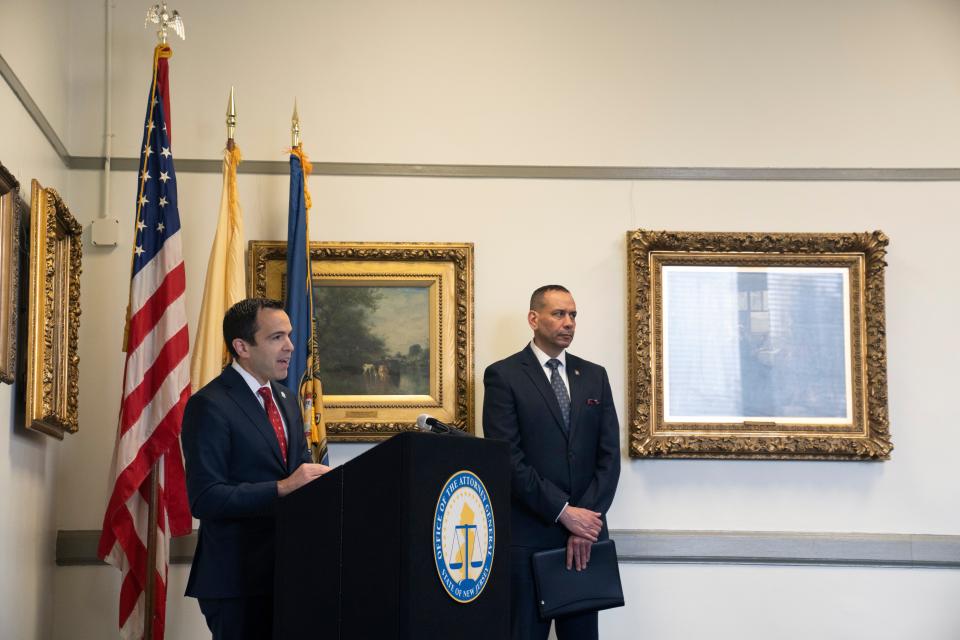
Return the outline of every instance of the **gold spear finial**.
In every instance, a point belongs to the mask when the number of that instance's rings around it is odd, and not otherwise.
[[[232,151],[234,144],[234,139],[237,120],[235,101],[235,93],[234,88],[232,85],[231,87],[226,114],[227,138],[227,148]]]
[[[158,39],[161,45],[166,45],[167,41],[167,30],[171,29],[185,41],[185,28],[182,18],[176,10],[170,11],[167,7],[166,1],[148,8],[144,25],[144,29],[150,23],[160,25],[157,33]]]
[[[291,144],[293,148],[297,148],[301,146],[301,136],[300,121],[298,113],[297,102],[295,97],[294,108],[292,118],[292,125],[291,130],[292,142]]]

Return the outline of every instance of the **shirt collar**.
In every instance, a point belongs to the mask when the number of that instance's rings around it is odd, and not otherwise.
[[[265,386],[271,390],[271,396],[272,394],[272,387],[268,381],[267,385],[261,385],[257,379],[234,360],[231,364],[232,368],[239,373],[250,389],[255,394],[257,394],[260,388]]]
[[[552,358],[543,351],[531,340],[530,345],[532,351],[542,367],[546,367],[546,362]],[[565,359],[566,351],[564,348],[555,358],[560,362],[562,367],[565,369],[566,363]]]

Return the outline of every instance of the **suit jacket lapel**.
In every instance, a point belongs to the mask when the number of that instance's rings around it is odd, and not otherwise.
[[[564,428],[562,414],[554,392],[547,379],[542,367],[531,349],[528,345],[523,351],[524,357],[520,362],[524,366],[524,370],[530,378],[540,393],[551,412],[559,429],[565,434],[567,430]]]
[[[582,379],[580,359],[572,355],[568,352],[566,356],[566,370],[571,398],[570,417],[570,429],[571,439],[578,422],[578,418],[582,408],[586,401],[585,395],[586,389]]]
[[[231,391],[230,396],[265,440],[273,454],[279,464],[284,465],[276,434],[267,416],[266,412],[241,376],[230,367],[224,370],[224,382]]]

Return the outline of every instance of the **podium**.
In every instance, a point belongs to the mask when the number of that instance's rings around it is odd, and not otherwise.
[[[279,501],[277,520],[274,625],[274,640],[343,639],[409,640],[429,638],[494,640],[509,637],[510,529],[510,462],[507,442],[437,434],[404,432],[384,442]]]

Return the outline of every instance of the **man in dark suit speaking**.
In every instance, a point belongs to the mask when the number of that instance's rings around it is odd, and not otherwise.
[[[533,291],[527,320],[534,333],[531,343],[523,350],[486,368],[483,425],[485,436],[510,442],[512,464],[511,631],[513,640],[546,640],[551,621],[539,619],[530,557],[537,550],[567,546],[567,569],[581,570],[589,564],[591,543],[608,537],[605,515],[613,500],[620,472],[619,429],[606,369],[565,352],[574,338],[577,310],[570,292],[560,285],[548,285]],[[598,638],[597,612],[556,619],[556,630],[559,640]]]
[[[296,394],[275,382],[286,377],[293,345],[290,339],[291,323],[280,302],[266,299],[246,299],[233,306],[224,317],[222,333],[234,361],[217,377],[191,397],[185,408],[181,434],[191,513],[200,520],[199,537],[185,595],[196,597],[215,640],[263,639],[272,637],[275,508],[278,498],[298,489],[329,470],[325,465],[311,463]]]

